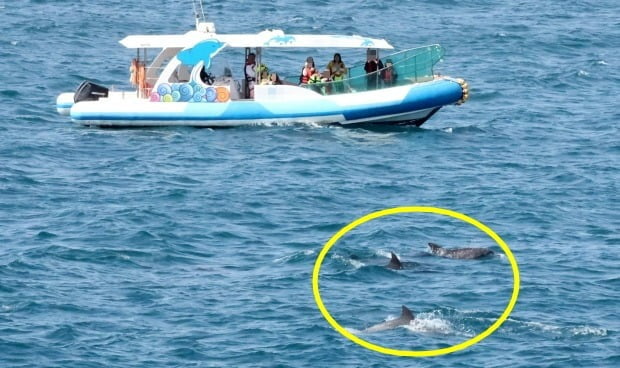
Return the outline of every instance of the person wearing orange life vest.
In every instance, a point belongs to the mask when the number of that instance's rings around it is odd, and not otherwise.
[[[308,57],[301,72],[300,79],[300,84],[307,84],[312,76],[317,73],[317,71],[315,67],[314,61],[312,57]]]

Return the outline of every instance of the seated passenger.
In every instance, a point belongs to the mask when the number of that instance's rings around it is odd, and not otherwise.
[[[344,79],[347,72],[345,65],[343,62],[339,53],[335,53],[333,59],[328,63],[327,67],[332,77],[332,81],[338,81]]]
[[[308,78],[308,82],[307,83],[310,89],[321,94],[324,94],[323,83],[323,76],[318,71],[314,71],[314,73]]]
[[[257,73],[259,74],[258,81],[259,79],[261,85],[268,84],[269,78],[269,68],[264,64],[260,64],[257,68]]]
[[[283,84],[278,74],[276,73],[271,73],[267,84],[274,85],[281,85]]]
[[[382,72],[382,78],[386,86],[393,86],[396,82],[396,80],[398,75],[395,68],[394,67],[391,59],[387,59],[385,64],[385,68]]]
[[[325,83],[324,84],[322,88],[322,93],[325,94],[331,94],[332,92],[332,81],[332,76],[330,72],[330,70],[325,70],[321,75],[321,83]]]
[[[344,92],[344,82],[340,82],[346,77],[347,71],[346,67],[343,62],[339,53],[335,53],[332,61],[328,62],[327,68],[330,72],[332,81],[334,81],[333,85],[336,93],[340,93]]]
[[[299,81],[300,81],[300,84],[305,84],[309,83],[311,77],[317,72],[315,66],[314,62],[312,57],[308,57],[302,69]]]

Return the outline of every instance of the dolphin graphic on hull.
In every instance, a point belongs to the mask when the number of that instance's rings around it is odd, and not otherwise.
[[[383,331],[392,329],[396,328],[400,326],[408,325],[415,318],[413,314],[407,307],[403,305],[401,314],[398,318],[374,325],[361,331],[363,333],[371,333]]]
[[[432,254],[443,257],[447,258],[460,259],[475,259],[483,257],[494,254],[494,252],[487,248],[444,248],[435,243],[430,242],[428,245],[430,249]]]

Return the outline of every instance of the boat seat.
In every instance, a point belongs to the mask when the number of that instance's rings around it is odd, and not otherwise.
[[[225,86],[229,87],[230,96],[231,100],[239,100],[240,98],[240,87],[237,81],[230,77],[217,77],[214,82],[214,86]]]
[[[169,82],[174,83],[182,83],[189,82],[191,77],[191,72],[187,67],[182,64],[180,64],[171,75],[169,81]]]

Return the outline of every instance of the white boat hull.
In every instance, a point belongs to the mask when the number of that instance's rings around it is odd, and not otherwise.
[[[246,125],[299,123],[320,124],[331,124],[335,123],[344,125],[365,123],[382,124],[414,124],[419,126],[443,106],[456,103],[462,98],[463,92],[460,84],[450,79],[437,79],[427,82],[363,92],[331,95],[322,95],[307,89],[294,86],[256,86],[255,100],[233,100],[221,103],[157,102],[136,98],[135,93],[123,92],[111,92],[108,98],[103,98],[97,101],[84,101],[71,105],[72,94],[60,94],[57,103],[57,111],[63,115],[68,112],[74,122],[84,125],[112,127],[161,126],[229,127]]]

